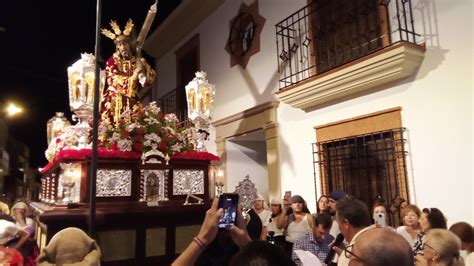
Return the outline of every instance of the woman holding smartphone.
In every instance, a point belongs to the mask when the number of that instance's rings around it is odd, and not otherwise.
[[[373,205],[373,217],[374,223],[376,227],[385,228],[395,231],[395,230],[396,229],[389,225],[388,214],[387,209],[382,200],[376,200]]]
[[[305,200],[299,195],[294,195],[296,196],[291,197],[291,208],[284,208],[282,212],[277,219],[277,227],[281,229],[285,229],[286,233],[285,240],[286,238],[286,249],[290,255],[291,253],[293,244],[297,237],[306,232],[310,230],[313,226],[313,220],[312,216],[307,207]]]
[[[284,230],[277,227],[277,218],[282,212],[282,203],[283,203],[281,199],[273,199],[271,202],[271,208],[272,214],[266,229],[267,229],[267,234],[266,234],[264,239],[263,240],[267,241],[271,241],[275,244],[280,245],[283,249],[285,241]]]

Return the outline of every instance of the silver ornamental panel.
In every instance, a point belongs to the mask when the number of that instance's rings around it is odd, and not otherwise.
[[[63,184],[65,183],[64,180],[64,175],[60,174],[58,180],[58,184],[56,193],[57,195],[55,196],[59,199],[62,199],[64,194],[64,189]]]
[[[253,206],[254,202],[257,197],[257,190],[254,183],[250,180],[250,176],[246,175],[244,179],[245,180],[240,181],[238,185],[237,185],[235,189],[235,193],[237,193],[240,195],[239,204],[245,209],[249,209],[253,208]]]
[[[162,200],[165,196],[164,190],[165,182],[164,183],[165,175],[165,171],[163,170],[141,170],[143,171],[143,175],[145,179],[145,183],[144,190],[145,198],[147,202],[151,201],[155,201]]]
[[[68,202],[79,202],[80,200],[81,172],[82,174],[81,163],[60,163],[61,171],[58,179],[57,194],[57,199],[62,199],[63,201],[66,196]]]
[[[99,197],[129,196],[131,196],[131,190],[132,172],[131,170],[115,169],[97,169],[97,179],[96,196]]]
[[[173,195],[201,194],[204,194],[204,170],[180,169],[174,169],[173,172]]]

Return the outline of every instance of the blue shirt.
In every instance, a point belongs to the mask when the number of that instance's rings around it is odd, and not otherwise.
[[[292,260],[298,265],[302,265],[302,263],[294,251],[297,250],[303,250],[308,251],[315,255],[321,262],[323,262],[330,250],[329,245],[335,238],[329,234],[324,240],[320,242],[315,240],[312,230],[304,233],[295,240],[293,247],[292,256]]]

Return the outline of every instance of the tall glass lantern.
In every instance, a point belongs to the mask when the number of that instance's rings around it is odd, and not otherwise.
[[[71,124],[64,115],[64,113],[62,112],[56,112],[55,116],[48,120],[47,125],[47,138],[48,144],[49,146],[50,142],[67,128],[72,125]]]
[[[75,113],[74,119],[78,120],[78,124],[73,126],[80,132],[80,136],[78,148],[86,148],[88,143],[90,129],[89,122],[91,122],[93,114],[94,91],[95,77],[95,57],[93,54],[83,53],[80,60],[76,61],[72,66],[68,67],[69,100],[71,110]],[[100,94],[101,96],[105,82],[105,77],[103,69],[100,73]]]
[[[213,106],[215,91],[215,86],[207,81],[207,74],[203,71],[195,72],[195,78],[185,86],[187,101],[188,113],[188,117],[198,130],[198,142],[196,150],[201,151],[206,151],[204,144],[204,142],[209,134],[208,130],[213,113]]]

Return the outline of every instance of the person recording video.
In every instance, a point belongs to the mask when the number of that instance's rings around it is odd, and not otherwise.
[[[292,248],[293,244],[297,237],[298,237],[305,232],[310,230],[313,225],[313,217],[309,211],[307,207],[306,202],[302,197],[298,195],[291,196],[291,203],[290,208],[284,208],[281,214],[277,218],[277,227],[281,229],[285,228],[286,234],[286,250],[288,255],[291,256]],[[285,202],[288,199],[284,199]]]
[[[244,265],[254,265],[257,263],[266,262],[266,265],[285,266],[290,266],[295,265],[289,256],[286,256],[282,249],[276,245],[273,245],[267,242],[259,240],[252,241],[247,231],[246,222],[243,217],[241,209],[236,212],[236,218],[235,225],[228,226],[224,230],[229,233],[233,242],[237,245],[240,250],[236,253],[232,254],[224,254],[229,265]],[[215,198],[210,209],[206,213],[203,223],[199,232],[184,251],[172,264],[173,266],[195,265],[196,262],[205,251],[207,251],[209,245],[214,242],[220,231],[218,225],[224,214],[224,209],[218,207],[218,199]],[[255,220],[259,220],[257,215]]]

